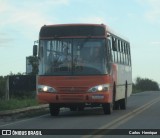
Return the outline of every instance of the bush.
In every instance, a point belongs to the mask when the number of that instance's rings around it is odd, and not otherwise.
[[[136,80],[135,84],[133,84],[133,92],[137,92],[148,91],[159,91],[160,90],[159,87],[158,83],[154,81],[147,78],[143,79],[144,78],[137,77]]]
[[[5,97],[6,85],[7,77],[0,76],[0,100],[5,99]]]
[[[23,99],[28,97],[29,98],[35,98],[36,96],[36,76],[32,75],[23,75],[19,73],[17,75],[12,73],[10,73],[10,76],[0,76],[0,100],[4,100],[8,99],[6,97],[7,80],[8,80],[9,90],[9,98],[23,98]]]
[[[9,76],[9,89],[10,97],[15,98],[25,98],[27,97],[32,98],[36,96],[36,76],[34,75],[11,75],[13,76]]]
[[[3,100],[0,101],[0,111],[9,110],[11,110],[21,108],[25,108],[26,107],[38,105],[38,103],[35,98],[31,98],[21,99],[11,98],[11,99],[7,101]]]

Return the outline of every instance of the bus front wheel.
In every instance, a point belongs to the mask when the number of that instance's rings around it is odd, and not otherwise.
[[[57,105],[50,103],[49,106],[49,108],[51,116],[58,116],[60,111],[60,107]]]
[[[106,104],[102,104],[103,110],[105,115],[106,114],[111,114],[113,109],[112,103],[104,103]]]
[[[70,109],[70,111],[77,111],[77,106],[71,106]]]

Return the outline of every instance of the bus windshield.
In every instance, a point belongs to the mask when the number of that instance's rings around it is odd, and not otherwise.
[[[107,74],[107,61],[105,49],[105,39],[97,39],[86,38],[82,39],[60,39],[44,40],[40,40],[39,51],[39,60],[40,58],[39,67],[39,75],[63,75],[61,76],[68,75],[94,75]]]

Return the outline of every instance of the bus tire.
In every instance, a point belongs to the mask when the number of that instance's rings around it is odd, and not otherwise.
[[[127,104],[127,83],[126,81],[125,90],[125,98],[120,100],[119,101],[121,111],[122,110],[126,110]]]
[[[113,110],[119,110],[120,105],[119,102],[120,101],[115,101],[114,103]]]
[[[50,115],[53,116],[58,116],[60,111],[60,107],[59,106],[52,103],[49,104]]]
[[[103,110],[105,115],[106,114],[111,114],[113,109],[112,103],[104,103],[106,104],[102,104]]]
[[[70,111],[77,111],[77,106],[70,106]]]
[[[78,107],[78,111],[84,111],[84,107],[85,108],[83,105]]]

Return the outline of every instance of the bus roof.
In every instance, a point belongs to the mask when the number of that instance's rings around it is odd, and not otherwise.
[[[113,35],[122,39],[125,37],[119,37],[123,35],[117,35],[111,28],[104,24],[91,24],[79,23],[75,23],[73,24],[60,24],[46,25],[42,26],[40,31],[39,36],[41,38],[48,38],[65,37],[86,37],[90,36],[99,37],[106,37],[107,35],[107,33],[109,33]]]
[[[105,26],[102,24],[59,24],[57,25],[46,25],[42,26],[41,30],[40,31],[40,38],[43,37],[76,37],[81,36],[82,38],[82,36],[86,37],[90,36],[101,37],[106,35]]]
[[[87,25],[92,26],[107,26],[104,24],[97,24],[83,23],[73,23],[69,24],[57,24],[45,25],[41,27],[48,26],[48,27],[53,26],[77,26],[81,25],[82,26],[87,26],[85,25],[89,26]]]

